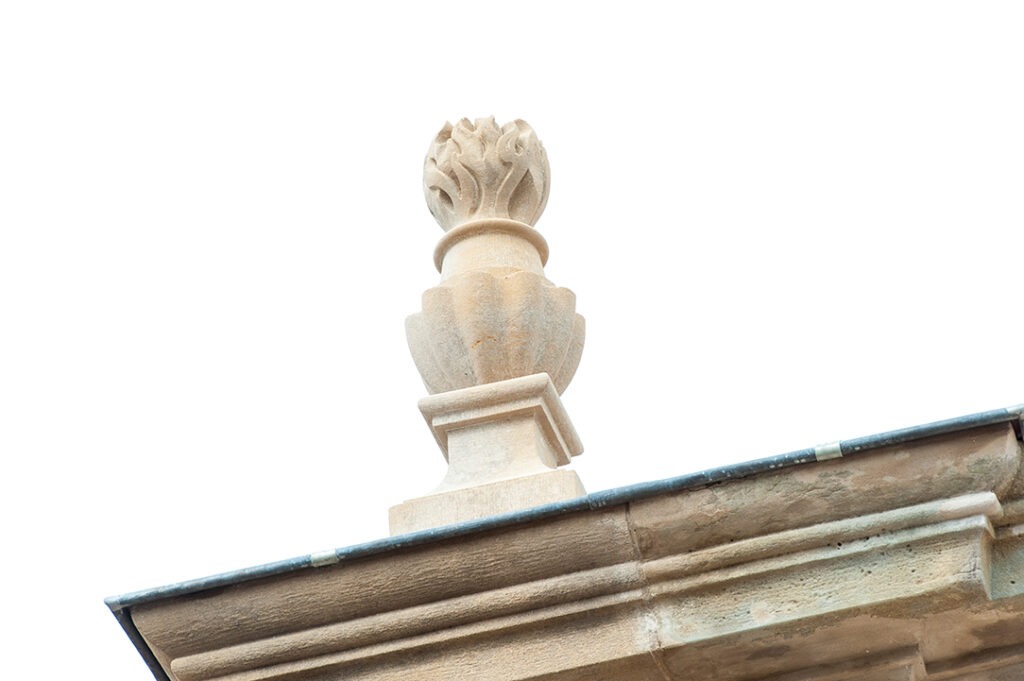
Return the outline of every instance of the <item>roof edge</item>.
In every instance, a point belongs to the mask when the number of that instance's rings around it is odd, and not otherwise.
[[[659,480],[600,491],[570,500],[372,541],[330,551],[312,554],[108,598],[105,602],[152,668],[151,653],[132,623],[127,610],[134,606],[297,571],[340,563],[401,549],[577,512],[600,509],[664,494],[687,490],[832,458],[847,457],[885,447],[1001,423],[1012,423],[1018,439],[1022,439],[1021,421],[1024,417],[1024,404],[1021,404],[839,442]]]

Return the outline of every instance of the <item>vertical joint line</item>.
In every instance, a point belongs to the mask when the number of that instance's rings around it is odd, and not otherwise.
[[[837,442],[830,443],[814,447],[814,454],[816,461],[822,461],[832,459],[841,458],[843,455],[841,448],[841,443],[837,441]]]

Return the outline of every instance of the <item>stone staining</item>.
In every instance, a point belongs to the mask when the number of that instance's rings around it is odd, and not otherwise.
[[[430,396],[419,405],[450,465],[447,477],[433,494],[391,508],[392,534],[481,517],[575,497],[584,492],[574,471],[553,470],[583,449],[558,397],[570,383],[581,358],[585,331],[584,318],[575,312],[575,294],[548,281],[543,271],[549,252],[544,237],[533,227],[546,206],[551,175],[545,150],[528,123],[518,120],[499,127],[492,117],[445,125],[430,147],[424,166],[424,189],[429,209],[445,232],[433,254],[442,281],[423,295],[423,312],[408,317],[405,328],[411,353]]]

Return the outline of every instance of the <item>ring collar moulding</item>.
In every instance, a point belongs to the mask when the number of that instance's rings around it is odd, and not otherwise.
[[[549,251],[544,237],[533,227],[546,206],[551,174],[543,146],[528,123],[519,119],[499,127],[492,117],[445,125],[432,143],[424,164],[424,188],[429,209],[445,232],[434,251],[434,262],[441,274],[441,283],[423,293],[423,309],[406,320],[407,341],[429,395],[418,404],[449,466],[444,480],[433,492],[390,509],[391,534],[399,534],[560,501],[585,494],[576,472],[560,468],[583,449],[559,397],[573,377],[583,350],[585,326],[583,317],[575,312],[575,296],[570,290],[556,286],[543,275]]]

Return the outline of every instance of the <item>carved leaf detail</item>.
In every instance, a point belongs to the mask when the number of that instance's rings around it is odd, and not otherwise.
[[[499,127],[493,117],[477,119],[474,123],[464,118],[454,126],[446,123],[433,142],[425,160],[424,171],[424,187],[428,208],[445,231],[460,224],[482,218],[508,218],[534,226],[545,208],[550,184],[550,171],[545,151],[533,130],[525,121],[516,120]]]

